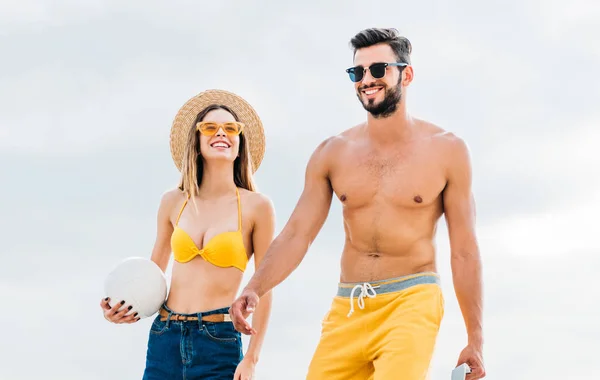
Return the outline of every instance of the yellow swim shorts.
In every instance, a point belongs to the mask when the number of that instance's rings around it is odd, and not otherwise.
[[[367,283],[340,283],[330,309],[323,321],[320,341],[315,351],[308,370],[307,380],[426,380],[444,310],[444,300],[439,283],[439,276],[434,273],[426,272],[407,276]]]

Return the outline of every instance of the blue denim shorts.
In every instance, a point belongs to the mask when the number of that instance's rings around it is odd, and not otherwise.
[[[171,313],[186,316],[198,316],[198,321],[177,321],[171,320],[161,321],[160,313],[156,316],[150,329],[143,380],[169,380],[173,379],[190,380],[198,379],[211,380],[224,379],[231,380],[239,363],[243,358],[241,334],[235,330],[232,322],[212,322],[202,321],[202,316],[228,313],[228,308],[217,309],[206,312],[187,314],[174,313],[164,305],[164,309]]]

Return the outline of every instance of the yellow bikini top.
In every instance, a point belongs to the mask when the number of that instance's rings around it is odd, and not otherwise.
[[[238,204],[238,230],[223,232],[211,238],[202,249],[199,249],[188,233],[178,226],[179,219],[189,199],[189,196],[182,206],[176,221],[173,233],[171,237],[171,246],[174,258],[177,262],[184,263],[189,262],[198,255],[208,262],[216,266],[223,267],[235,267],[244,272],[248,261],[247,255],[243,240],[241,206],[239,191],[236,187],[237,202]]]

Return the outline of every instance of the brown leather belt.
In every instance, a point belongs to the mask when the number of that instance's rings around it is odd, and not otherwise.
[[[229,314],[213,314],[209,315],[202,315],[202,321],[211,322],[230,322],[231,318]],[[199,317],[195,316],[190,316],[173,313],[169,319],[173,321],[197,321]],[[160,321],[166,321],[170,313],[162,307],[159,312],[161,317]]]

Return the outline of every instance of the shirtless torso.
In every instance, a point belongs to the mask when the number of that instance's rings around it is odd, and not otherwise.
[[[370,138],[364,125],[357,126],[327,141],[323,147],[328,180],[334,193],[343,205],[345,240],[341,264],[341,282],[372,281],[419,272],[436,270],[434,240],[436,224],[443,212],[442,195],[447,181],[445,164],[452,158],[448,156],[449,145],[453,142],[453,137],[439,128],[423,121],[415,121],[415,133],[400,144],[396,143],[383,146]]]
[[[420,272],[436,272],[434,237],[438,220],[445,213],[455,253],[472,250],[474,210],[471,191],[470,166],[467,147],[462,139],[426,121],[411,118],[407,131],[402,138],[391,141],[374,134],[364,123],[324,141],[316,148],[307,165],[304,190],[292,215],[280,234],[271,245],[268,251],[281,253],[267,254],[261,266],[246,287],[260,296],[281,282],[298,266],[326,220],[334,194],[342,202],[345,234],[345,242],[341,258],[340,282],[364,282],[397,277]]]
[[[321,338],[310,363],[307,379],[371,378],[375,367],[376,378],[421,378],[429,366],[444,308],[436,267],[435,231],[440,217],[445,214],[451,241],[453,274],[458,298],[464,308],[469,331],[478,329],[478,258],[473,229],[474,209],[471,192],[470,167],[466,145],[460,138],[426,121],[409,117],[403,132],[381,136],[366,124],[359,125],[320,143],[307,164],[304,190],[290,219],[280,234],[271,245],[261,265],[242,294],[230,309],[236,327],[240,332],[254,334],[245,319],[262,294],[283,281],[299,264],[327,218],[334,194],[342,204],[345,235],[341,260],[340,283],[330,309],[323,320]],[[331,347],[345,347],[339,350]]]
[[[406,110],[406,94],[414,73],[409,57],[412,49],[410,42],[394,30],[375,28],[362,31],[353,38],[354,65],[346,70],[355,87],[357,97],[368,114],[366,122],[325,140],[316,148],[307,165],[303,192],[287,223],[269,248],[262,263],[230,310],[236,329],[245,334],[255,334],[246,319],[258,304],[261,297],[284,280],[301,262],[326,220],[334,194],[342,204],[345,235],[341,261],[340,282],[330,310],[323,321],[321,339],[310,365],[308,379],[324,379],[371,378],[376,371],[375,378],[422,378],[428,368],[443,313],[443,302],[436,265],[435,234],[438,221],[444,214],[448,228],[454,289],[466,324],[468,344],[459,356],[459,363],[468,363],[474,370],[471,379],[483,378],[485,372],[481,361],[482,339],[481,265],[475,230],[475,207],[472,192],[469,150],[463,140],[433,124],[410,116]],[[358,298],[356,306],[362,311],[355,313],[355,293]],[[367,307],[364,297],[371,298]]]

